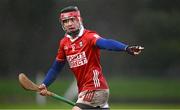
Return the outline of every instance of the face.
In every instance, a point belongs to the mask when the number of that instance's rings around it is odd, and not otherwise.
[[[67,33],[69,33],[74,32],[80,28],[80,24],[79,20],[74,17],[67,19],[62,21],[64,29],[65,29]]]

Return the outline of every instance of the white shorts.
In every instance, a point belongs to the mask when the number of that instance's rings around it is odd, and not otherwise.
[[[80,103],[84,104],[94,107],[100,106],[98,107],[102,108],[109,108],[108,102],[109,94],[109,89],[105,89],[107,90],[87,90],[79,93],[77,102],[75,103]]]

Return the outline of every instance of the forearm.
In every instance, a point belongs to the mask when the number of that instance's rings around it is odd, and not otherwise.
[[[100,49],[104,49],[114,51],[126,51],[126,48],[129,46],[121,42],[115,40],[109,39],[108,39],[101,38],[96,41],[96,46],[100,48]]]
[[[53,83],[56,78],[58,74],[64,66],[65,64],[65,60],[64,62],[60,62],[56,60],[55,60],[52,66],[48,71],[46,76],[43,82],[43,84],[45,84],[47,88],[51,83]]]

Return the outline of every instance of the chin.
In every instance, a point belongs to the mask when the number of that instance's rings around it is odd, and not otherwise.
[[[74,35],[78,35],[80,30],[78,29],[76,30],[74,30],[70,32],[68,32],[68,34],[74,36]]]

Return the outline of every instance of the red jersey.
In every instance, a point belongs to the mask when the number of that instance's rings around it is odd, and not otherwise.
[[[98,34],[95,32],[88,30],[82,30],[84,31],[81,36],[74,39],[70,39],[72,38],[70,36],[66,34],[62,40],[61,39],[60,44],[58,52],[56,59],[59,61],[67,60],[69,64],[70,68],[73,72],[76,78],[79,92],[86,90],[109,89],[106,81],[103,75],[102,70],[100,63],[100,50],[99,48],[95,46],[97,39],[99,39],[100,38]]]

